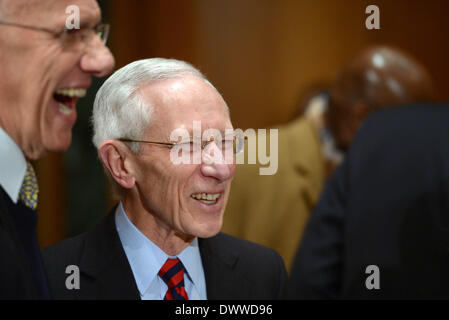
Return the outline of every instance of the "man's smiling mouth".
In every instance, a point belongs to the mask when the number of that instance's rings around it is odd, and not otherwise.
[[[191,197],[205,204],[215,204],[220,196],[222,194],[220,193],[199,193],[195,194],[192,194]]]
[[[58,103],[60,112],[65,115],[71,115],[75,110],[76,103],[78,99],[85,96],[87,90],[83,88],[60,88],[62,89],[57,89],[53,95],[53,97]]]

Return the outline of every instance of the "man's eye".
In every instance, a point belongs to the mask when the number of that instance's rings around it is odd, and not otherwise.
[[[73,29],[66,29],[65,31],[67,35],[72,36],[76,35],[81,33],[81,29],[71,28]]]
[[[78,29],[72,28],[74,29],[66,29],[66,35],[69,40],[73,41],[80,40],[84,40],[88,33],[88,30],[86,29]]]
[[[72,28],[70,29],[66,29],[66,33],[69,34],[71,34],[76,32],[80,29]]]

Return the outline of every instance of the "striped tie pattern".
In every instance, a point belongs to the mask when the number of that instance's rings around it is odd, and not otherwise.
[[[164,300],[188,300],[188,296],[184,286],[184,273],[185,269],[182,263],[178,258],[174,259],[169,258],[165,263],[160,270],[158,274],[163,280],[167,284],[168,288],[164,298]]]
[[[27,161],[27,169],[25,175],[19,194],[19,199],[28,207],[33,210],[36,210],[37,205],[38,201],[38,194],[39,190],[36,177],[35,172],[31,163]]]

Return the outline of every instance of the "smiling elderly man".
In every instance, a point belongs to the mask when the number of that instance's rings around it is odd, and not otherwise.
[[[2,74],[0,81],[0,258],[0,299],[25,299],[48,298],[48,286],[36,237],[37,182],[30,161],[40,159],[49,151],[65,151],[70,146],[73,126],[76,120],[76,111],[75,106],[78,99],[84,95],[91,82],[92,76],[104,76],[112,70],[114,63],[113,57],[105,45],[107,37],[108,26],[99,24],[101,16],[96,0],[0,0],[0,66]],[[66,29],[66,8],[70,5],[78,6],[80,15],[80,29]]]
[[[121,200],[119,205],[93,230],[44,250],[44,259],[49,272],[51,288],[56,298],[67,299],[274,299],[282,297],[287,277],[283,261],[275,251],[252,243],[219,233],[236,165],[225,160],[222,156],[230,150],[234,153],[241,150],[242,138],[223,134],[233,129],[226,103],[218,92],[199,71],[183,61],[156,58],[133,62],[119,70],[107,80],[97,94],[94,107],[94,141],[103,165]],[[189,155],[192,162],[175,164],[176,147]],[[188,131],[190,137],[172,140],[175,130]],[[203,138],[199,140],[194,123],[201,124]],[[215,132],[214,139],[204,139],[206,132]],[[79,267],[81,281],[76,280],[76,271]],[[201,161],[192,161],[199,156]]]

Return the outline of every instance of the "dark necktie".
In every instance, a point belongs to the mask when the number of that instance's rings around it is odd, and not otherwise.
[[[168,288],[164,298],[164,300],[188,300],[188,296],[184,286],[184,267],[180,260],[177,258],[175,259],[167,259],[167,260],[158,273],[158,274],[163,280],[167,284]]]

